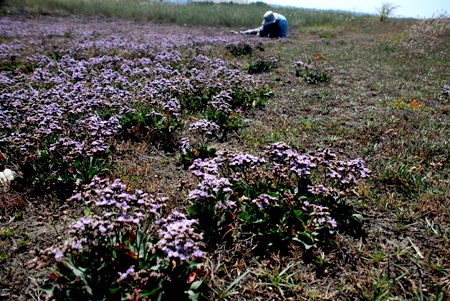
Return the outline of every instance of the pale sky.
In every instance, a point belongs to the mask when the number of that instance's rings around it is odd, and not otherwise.
[[[300,0],[262,0],[262,1],[270,4],[287,5],[298,7],[321,9],[332,9],[349,11],[351,12],[376,14],[376,8],[380,8],[384,2],[388,2],[393,4],[399,6],[394,12],[394,16],[403,17],[411,17],[415,18],[432,17],[433,13],[443,10],[450,14],[450,0],[394,0],[390,1],[376,0],[343,0],[339,1],[331,0],[310,1]],[[252,0],[251,0],[251,2],[257,2]]]

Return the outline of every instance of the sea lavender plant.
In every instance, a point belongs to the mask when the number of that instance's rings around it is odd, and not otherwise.
[[[323,82],[327,82],[331,80],[331,76],[330,73],[332,73],[334,69],[333,67],[325,67],[323,57],[321,54],[316,54],[310,62],[311,63],[306,63],[302,61],[295,62],[290,66],[295,69],[295,75],[300,78],[301,78],[306,82],[312,84],[318,84]]]
[[[278,64],[278,60],[274,57],[259,57],[257,58],[252,60],[248,66],[248,70],[249,74],[261,73],[270,71],[272,69],[276,68]]]
[[[213,122],[210,122],[206,120],[199,120],[199,121],[192,123],[189,127],[189,131],[191,132],[195,132],[199,135],[196,136],[199,137],[201,146],[202,145],[206,145],[210,139],[216,135],[219,129],[219,126]]]
[[[281,245],[278,243],[298,241],[308,250],[314,245],[327,244],[332,240],[334,231],[359,225],[361,220],[348,201],[351,196],[357,195],[355,189],[358,184],[358,180],[367,177],[370,172],[365,166],[362,159],[339,161],[336,156],[328,150],[323,150],[305,154],[300,154],[283,142],[270,144],[260,156],[224,151],[214,158],[194,161],[190,169],[199,181],[197,188],[189,192],[190,210],[191,216],[199,220],[199,226],[205,234],[205,238],[209,244],[216,244],[231,237],[224,237],[230,228],[235,230],[234,236],[243,233],[251,233],[258,238],[261,245]]]
[[[189,126],[189,132],[194,135],[198,143],[195,145],[191,143],[189,137],[181,138],[181,150],[180,161],[184,164],[191,164],[194,159],[199,158],[207,158],[212,157],[216,155],[216,149],[209,149],[208,144],[213,137],[217,136],[217,135],[220,128],[216,123],[205,120],[200,120],[193,123]]]
[[[118,180],[112,182],[95,176],[92,183],[84,187],[81,192],[73,196],[69,201],[80,203],[87,207],[87,214],[71,224],[68,232],[69,238],[61,244],[55,245],[45,249],[34,249],[36,258],[28,264],[30,268],[49,268],[54,272],[50,275],[54,280],[43,286],[50,299],[65,300],[105,300],[125,298],[132,298],[133,296],[159,298],[163,295],[181,297],[173,293],[174,285],[178,286],[175,291],[183,295],[190,287],[185,281],[193,269],[198,269],[204,257],[202,235],[195,232],[193,226],[197,221],[188,219],[181,213],[174,211],[166,218],[161,218],[162,209],[165,205],[165,198],[156,198],[140,190],[130,193],[127,187]]]
[[[441,94],[444,99],[449,99],[450,97],[450,86],[448,85],[444,85],[441,90]]]

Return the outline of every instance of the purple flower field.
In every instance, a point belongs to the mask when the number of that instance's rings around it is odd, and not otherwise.
[[[88,183],[94,174],[100,173],[108,164],[115,143],[122,138],[128,138],[128,133],[135,129],[152,132],[155,136],[176,146],[180,142],[174,135],[175,131],[182,126],[188,115],[207,112],[229,114],[250,105],[245,97],[257,93],[256,82],[249,76],[244,74],[234,65],[220,59],[211,59],[202,54],[180,54],[188,50],[218,46],[224,48],[226,44],[238,41],[241,37],[204,34],[200,29],[192,30],[174,26],[140,26],[126,21],[102,22],[73,18],[69,20],[50,19],[50,24],[2,19],[1,34],[8,42],[3,44],[0,54],[4,67],[0,79],[1,93],[0,126],[4,134],[0,140],[0,148],[8,163],[19,166],[19,172],[23,178],[34,183],[40,183],[50,180],[71,180]],[[95,31],[88,28],[95,24]]]
[[[425,58],[407,48],[409,20],[336,29],[289,27],[288,38],[274,39],[229,33],[231,28],[193,27],[121,20],[102,17],[65,15],[59,13],[6,14],[0,15],[0,174],[0,204],[0,300],[446,300],[449,293],[449,148],[448,103],[450,91],[444,50]],[[319,32],[328,38],[311,40]],[[433,68],[425,67],[435,60]]]

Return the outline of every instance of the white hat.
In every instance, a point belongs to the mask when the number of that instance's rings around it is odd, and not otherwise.
[[[263,26],[271,24],[276,22],[278,18],[278,14],[271,11],[267,11],[264,15],[264,20],[262,24]]]

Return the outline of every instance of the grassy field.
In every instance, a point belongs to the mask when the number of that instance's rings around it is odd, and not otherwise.
[[[263,4],[241,5],[194,4],[185,6],[139,1],[43,1],[9,0],[1,8],[0,135],[0,172],[7,168],[17,172],[17,178],[0,189],[0,298],[6,300],[42,300],[47,293],[57,300],[146,300],[176,300],[448,300],[450,296],[449,248],[450,244],[450,75],[450,18],[444,14],[428,20],[388,19],[381,23],[377,17],[322,11],[274,9],[287,17],[289,24],[288,39],[275,40],[230,34],[230,30],[257,27],[268,7]]]
[[[161,23],[194,26],[256,27],[260,24],[263,14],[272,8],[261,2],[248,5],[202,3],[194,3],[187,5],[179,5],[152,1],[124,0],[113,1],[107,0],[63,0],[56,0],[52,1],[46,0],[29,1],[25,0],[8,1],[12,6],[24,7],[27,11],[32,12],[60,10],[74,14],[93,15],[101,15],[107,17],[117,17],[129,20],[140,21],[150,21]],[[276,10],[287,17],[290,26],[294,28],[309,27],[313,26],[318,27],[334,27],[365,24],[375,18],[367,15],[360,15],[344,12],[337,13],[332,11],[289,9],[280,8]]]

